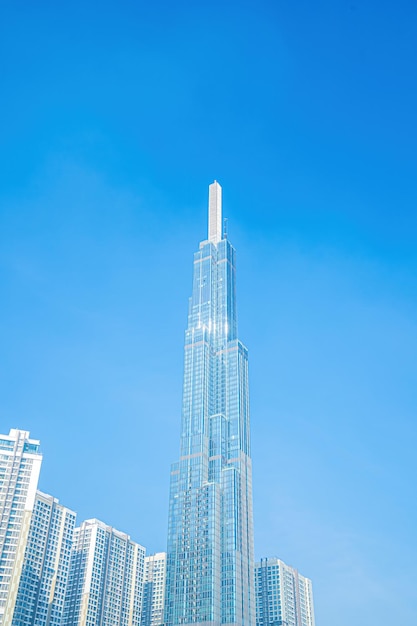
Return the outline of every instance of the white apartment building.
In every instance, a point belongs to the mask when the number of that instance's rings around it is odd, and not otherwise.
[[[161,552],[145,557],[145,564],[143,600],[141,626],[160,626],[164,621],[165,585],[166,587],[166,552]]]
[[[76,517],[74,512],[60,504],[58,500],[52,496],[44,494],[38,491],[36,497],[24,559],[13,619],[12,626],[31,626],[35,625],[50,626],[61,626],[68,579],[71,550]]]
[[[11,429],[9,435],[0,435],[0,626],[9,626],[12,622],[32,516],[42,459],[40,451],[40,441],[29,438],[29,431]]]
[[[91,519],[83,522],[79,528],[75,529],[68,586],[62,626],[140,626],[142,602],[145,548],[131,540],[130,536],[113,528],[96,519]]]
[[[266,558],[255,564],[256,614],[256,626],[315,626],[312,585],[311,580],[303,576],[295,569],[287,565],[278,558]]]

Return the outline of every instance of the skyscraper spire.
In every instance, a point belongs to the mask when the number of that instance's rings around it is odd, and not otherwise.
[[[217,243],[222,239],[222,188],[216,180],[209,186],[209,198],[208,231],[208,239],[210,242]]]

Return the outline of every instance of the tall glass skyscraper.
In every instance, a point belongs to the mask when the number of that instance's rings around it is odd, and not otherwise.
[[[180,460],[172,466],[171,479],[167,558],[167,578],[165,620],[167,626],[183,624],[255,626],[254,563],[253,552],[252,489],[250,448],[247,348],[238,340],[235,280],[235,251],[222,230],[221,186],[215,181],[209,188],[208,240],[202,242],[194,257],[193,289],[189,304],[188,325],[185,337],[185,353]]]

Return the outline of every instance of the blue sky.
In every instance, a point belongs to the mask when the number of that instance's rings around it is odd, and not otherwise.
[[[230,238],[238,251],[238,297],[240,334],[250,353],[256,556],[279,556],[313,580],[318,626],[378,626],[389,618],[404,626],[414,626],[417,620],[415,584],[416,540],[417,279],[416,216],[417,5],[411,2],[300,1],[252,2],[7,2],[0,8],[1,110],[0,157],[0,431],[23,427],[42,441],[44,456],[40,487],[79,512],[79,520],[95,516],[127,532],[152,551],[165,548],[170,463],[178,456],[182,375],[182,349],[194,251],[206,233],[207,186],[215,177],[222,185]]]

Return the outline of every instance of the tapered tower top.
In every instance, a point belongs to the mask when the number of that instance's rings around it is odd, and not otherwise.
[[[222,239],[222,189],[216,180],[211,184],[209,186],[209,208],[208,223],[208,239],[210,242],[217,243]]]

